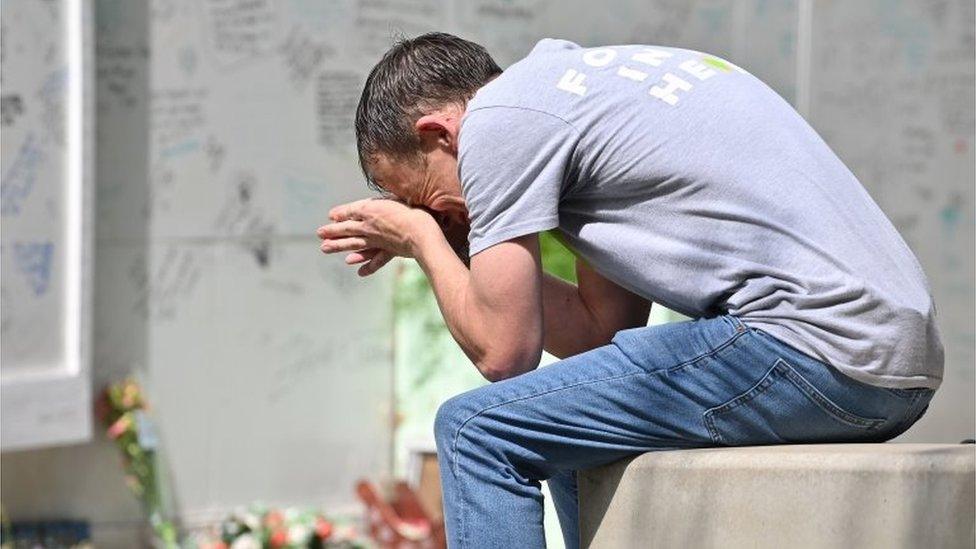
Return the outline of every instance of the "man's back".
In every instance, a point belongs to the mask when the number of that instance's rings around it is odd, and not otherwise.
[[[542,41],[529,57],[503,72],[482,46],[448,34],[431,33],[397,43],[370,72],[356,114],[357,145],[366,177],[399,200],[364,200],[336,207],[319,232],[326,253],[349,252],[346,260],[368,275],[395,254],[415,258],[423,268],[452,335],[490,384],[459,394],[440,405],[434,422],[448,542],[451,547],[545,547],[541,482],[548,483],[567,547],[580,546],[576,473],[644,452],[693,448],[794,443],[879,442],[901,435],[924,414],[941,377],[942,351],[926,281],[913,255],[858,182],[792,108],[759,81],[723,60],[684,50],[629,45],[585,50],[563,41]],[[538,232],[556,227],[591,265],[577,261],[576,285],[542,274]],[[468,265],[460,260],[434,216],[448,226],[470,221]],[[651,298],[699,319],[646,327]],[[537,369],[542,348],[562,359]]]
[[[564,41],[544,40],[532,53],[479,91],[469,103],[460,136],[459,171],[472,221],[471,254],[518,235],[558,227],[570,245],[602,275],[646,298],[693,317],[730,313],[865,383],[889,387],[937,387],[942,376],[943,351],[924,274],[907,245],[853,175],[791,107],[763,83],[728,62],[699,52],[649,46],[619,46],[583,49]]]

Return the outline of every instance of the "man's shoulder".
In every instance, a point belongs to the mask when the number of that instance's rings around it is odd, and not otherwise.
[[[582,49],[580,45],[570,41],[562,39],[550,38],[545,38],[538,41],[526,58],[527,59],[533,56],[557,52],[563,52],[569,50],[577,50]]]

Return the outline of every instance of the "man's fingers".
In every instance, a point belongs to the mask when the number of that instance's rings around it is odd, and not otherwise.
[[[350,219],[351,213],[356,210],[359,201],[348,203],[333,207],[329,212],[329,219],[335,222],[344,221]]]
[[[348,254],[345,259],[346,264],[353,265],[363,263],[358,270],[359,276],[368,276],[374,273],[391,261],[394,256],[384,250],[376,249],[369,249]]]
[[[369,247],[365,239],[360,237],[354,237],[350,238],[330,239],[324,239],[320,247],[322,252],[327,253],[333,253],[347,251],[360,251]]]
[[[345,263],[349,265],[354,265],[368,261],[374,257],[381,250],[375,249],[370,249],[350,253],[345,258]]]
[[[348,220],[324,225],[318,228],[317,234],[320,239],[336,239],[344,237],[355,237],[363,235],[363,222],[356,220]]]
[[[363,277],[368,276],[376,272],[381,268],[392,260],[393,256],[387,252],[381,250],[368,262],[362,265],[358,270],[358,274]]]
[[[332,208],[329,213],[329,217],[332,221],[339,222],[358,218],[363,206],[373,199],[364,199],[345,204],[340,205]]]

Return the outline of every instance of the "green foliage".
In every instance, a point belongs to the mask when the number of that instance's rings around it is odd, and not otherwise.
[[[177,529],[169,517],[171,513],[167,510],[164,500],[157,447],[158,441],[147,413],[148,407],[142,390],[138,383],[131,379],[107,386],[96,402],[96,411],[104,426],[107,434],[122,453],[126,482],[132,492],[140,501],[156,538],[155,546],[175,549],[179,547]]]
[[[575,256],[561,241],[558,235],[555,231],[547,231],[540,234],[540,245],[543,267],[545,271],[564,280],[576,283]]]
[[[406,351],[409,358],[409,369],[403,372],[408,391],[418,391],[428,383],[430,379],[445,368],[449,351],[454,349],[454,341],[444,321],[426,275],[416,264],[404,262],[400,267],[397,278],[394,297],[397,331],[403,340],[398,347],[401,351]]]

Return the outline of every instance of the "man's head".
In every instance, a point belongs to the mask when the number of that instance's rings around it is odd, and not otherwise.
[[[477,90],[502,71],[483,47],[449,34],[430,33],[408,40],[401,40],[391,48],[369,74],[357,109],[355,125],[360,164],[370,186],[394,195],[411,205],[426,207],[447,222],[464,222],[466,215],[457,173],[458,133],[467,102]]]

